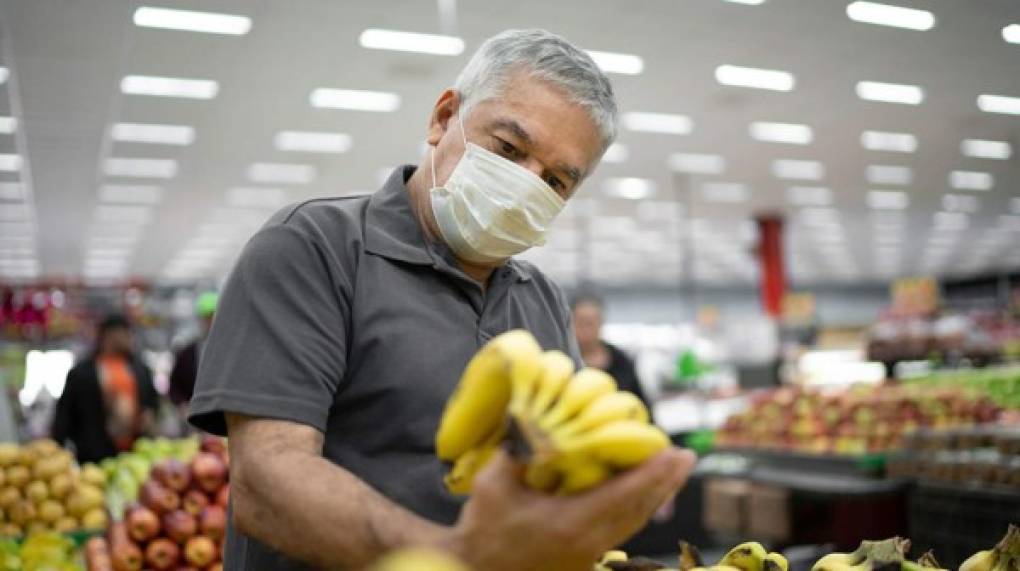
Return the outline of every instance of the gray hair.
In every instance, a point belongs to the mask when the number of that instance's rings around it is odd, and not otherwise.
[[[478,49],[456,79],[455,88],[462,98],[461,109],[464,116],[479,102],[499,96],[513,72],[524,69],[534,77],[550,82],[564,89],[574,102],[588,109],[603,138],[603,148],[608,147],[615,138],[617,126],[617,109],[612,84],[589,55],[558,35],[539,29],[507,30],[486,40]]]

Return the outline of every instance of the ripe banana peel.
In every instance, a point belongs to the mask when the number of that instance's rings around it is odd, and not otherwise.
[[[475,475],[501,446],[526,465],[524,483],[533,489],[561,494],[577,493],[595,486],[617,473],[635,466],[671,444],[662,431],[650,424],[648,411],[640,400],[632,394],[618,390],[612,377],[596,369],[585,368],[575,373],[573,361],[560,351],[542,351],[533,337],[524,330],[514,330],[493,338],[469,362],[455,391],[446,405],[436,437],[437,457],[453,465],[444,482],[450,492],[460,494],[469,493]]]
[[[760,543],[756,542],[746,542],[736,546],[726,553],[717,565],[734,567],[742,571],[762,571],[764,562],[768,553]]]
[[[1020,571],[1020,528],[1015,525],[1010,525],[1006,534],[994,548],[977,552],[971,556],[960,565],[959,571]]]
[[[369,571],[471,571],[468,567],[445,553],[431,549],[413,548],[395,552],[385,557],[372,567]]]

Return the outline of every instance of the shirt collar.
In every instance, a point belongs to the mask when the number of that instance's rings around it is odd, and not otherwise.
[[[413,165],[402,165],[394,170],[380,189],[370,196],[366,214],[365,251],[388,258],[414,264],[438,266],[436,257],[432,254],[412,209],[410,194],[406,186],[406,182],[417,168]],[[511,270],[521,282],[532,280],[532,274],[529,266],[511,258],[506,264],[496,269],[497,272]],[[431,245],[439,256],[451,259],[446,244],[436,243]]]

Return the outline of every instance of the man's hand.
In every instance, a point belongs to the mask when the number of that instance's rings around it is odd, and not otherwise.
[[[513,462],[505,452],[500,452],[476,478],[471,498],[465,506],[447,547],[456,553],[475,569],[490,571],[588,571],[603,552],[616,547],[642,528],[654,512],[685,483],[695,463],[695,455],[688,450],[670,449],[659,454],[640,466],[626,472],[587,492],[568,497],[552,496],[527,489],[521,482],[523,467]]]

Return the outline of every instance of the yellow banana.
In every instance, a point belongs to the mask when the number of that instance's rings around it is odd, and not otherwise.
[[[691,569],[691,571],[741,571],[741,569],[730,565],[714,565],[716,566],[704,567],[696,567]]]
[[[619,550],[612,550],[604,553],[601,559],[594,565],[594,571],[610,571],[610,567],[606,566],[611,562],[624,562],[628,560],[628,555],[626,552]]]
[[[596,398],[575,417],[555,430],[556,436],[561,437],[578,434],[615,420],[635,420],[646,423],[649,419],[648,412],[643,402],[632,393],[625,391],[617,391],[604,394]]]
[[[991,571],[996,565],[998,557],[995,550],[983,550],[973,554],[960,565],[959,571]]]
[[[556,469],[550,463],[546,462],[533,461],[528,464],[525,473],[525,484],[530,488],[534,490],[550,492],[554,490],[560,478],[560,476]]]
[[[612,473],[609,467],[604,462],[593,461],[586,458],[575,459],[575,460],[562,462],[561,479],[556,492],[561,495],[568,495],[584,491],[597,485],[610,477]]]
[[[470,571],[468,567],[446,554],[436,550],[421,548],[411,548],[395,552],[385,557],[372,567],[370,571]]]
[[[811,571],[831,571],[835,569],[840,569],[853,566],[858,563],[859,558],[856,552],[852,553],[834,553],[828,554],[819,559],[812,567]]]
[[[718,565],[726,565],[736,567],[744,571],[762,571],[763,563],[767,553],[762,545],[757,542],[745,542],[733,548],[719,561]]]
[[[652,425],[634,420],[621,420],[605,424],[583,434],[556,440],[557,449],[563,454],[584,456],[604,462],[615,468],[625,469],[638,465],[653,455],[669,446],[671,441],[661,430]],[[751,571],[762,571],[758,569]]]
[[[528,411],[533,418],[539,417],[545,413],[551,404],[555,402],[574,373],[575,368],[573,360],[561,351],[551,350],[542,354],[542,372],[539,378],[537,387],[532,398]]]
[[[446,461],[454,461],[469,450],[475,447],[502,422],[511,397],[513,387],[526,384],[526,379],[537,377],[541,364],[541,349],[531,334],[523,330],[513,330],[495,337],[480,350],[469,362],[454,393],[446,404],[436,437],[436,451],[439,458]]]
[[[547,413],[537,417],[537,423],[543,430],[550,431],[568,420],[579,412],[597,397],[616,390],[616,384],[612,377],[600,370],[591,368],[585,368],[576,373],[565,386],[556,402],[552,406]]]
[[[764,557],[762,565],[763,571],[788,571],[789,565],[787,560],[782,554],[771,552]]]

